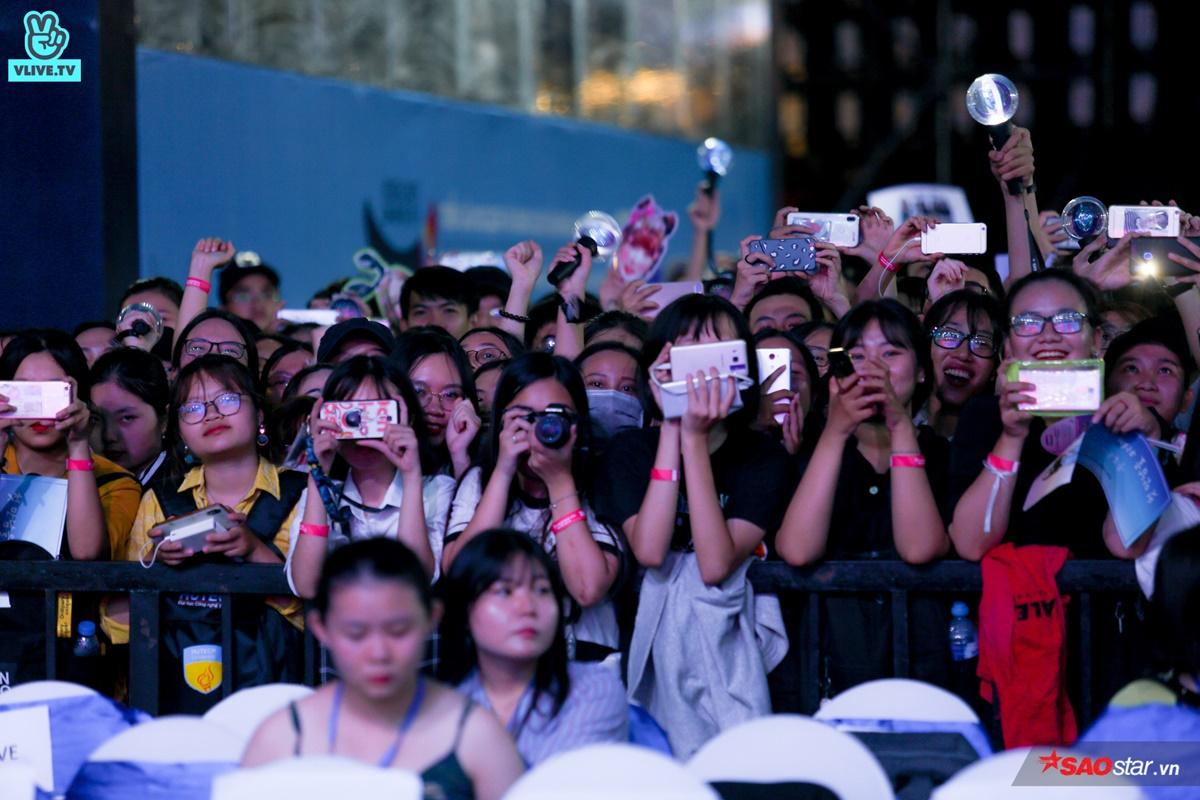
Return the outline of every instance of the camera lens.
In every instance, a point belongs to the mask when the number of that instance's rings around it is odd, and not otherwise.
[[[362,421],[362,416],[361,411],[355,410],[347,413],[344,417],[344,421],[347,427],[354,428],[361,427]]]
[[[541,444],[549,448],[558,449],[564,446],[570,438],[570,422],[565,415],[558,413],[543,413],[537,417],[534,426],[534,432],[537,439]]]

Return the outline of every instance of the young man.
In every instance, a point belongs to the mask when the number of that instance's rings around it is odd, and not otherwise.
[[[1113,340],[1105,354],[1105,373],[1106,393],[1108,397],[1125,391],[1133,395],[1158,419],[1161,439],[1169,440],[1178,433],[1173,424],[1176,415],[1191,404],[1192,396],[1189,384],[1195,365],[1189,351],[1182,324],[1175,315],[1146,319]]]
[[[279,290],[280,278],[278,272],[254,256],[243,253],[221,271],[219,279],[219,299],[223,309],[254,324],[264,333],[274,333],[279,325],[276,315],[283,305]]]
[[[494,326],[493,312],[504,307],[512,287],[512,278],[505,270],[492,266],[478,266],[467,269],[464,275],[470,282],[476,298],[476,310],[473,315],[472,327],[485,327]]]
[[[472,327],[472,318],[477,309],[477,300],[470,282],[461,272],[448,267],[431,266],[420,268],[404,282],[400,298],[402,320],[404,329],[426,326],[440,327],[458,339]]]
[[[795,277],[785,277],[768,282],[749,302],[744,312],[753,333],[769,329],[784,331],[811,321],[818,321],[824,318],[822,307],[809,286],[803,279]]]

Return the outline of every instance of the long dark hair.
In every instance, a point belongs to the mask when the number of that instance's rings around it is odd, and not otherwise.
[[[161,423],[167,417],[171,391],[169,381],[161,360],[148,352],[132,347],[120,347],[109,351],[96,360],[90,371],[91,386],[112,382],[152,407]]]
[[[805,415],[801,433],[802,447],[806,450],[815,445],[823,427],[828,403],[828,387],[821,379],[816,361],[796,328],[786,330],[764,329],[753,335],[756,347],[768,338],[783,338],[798,350],[810,388],[810,405]],[[762,376],[763,380],[768,376]]]
[[[591,428],[586,391],[578,369],[564,358],[541,352],[530,352],[508,362],[497,384],[494,399],[490,443],[490,459],[484,466],[483,483],[486,483],[495,467],[499,451],[503,412],[517,394],[532,383],[546,379],[555,380],[567,390],[575,407],[576,440],[572,457],[572,472],[577,489],[585,497],[588,493],[591,472],[588,462],[588,455],[591,451]],[[515,481],[510,493],[510,503],[516,491]]]
[[[429,356],[440,354],[447,355],[455,365],[465,395],[478,411],[477,395],[474,384],[472,369],[465,351],[458,340],[440,328],[431,325],[410,329],[398,337],[392,357],[404,372],[410,374],[420,360]]]
[[[265,399],[259,391],[254,376],[245,365],[232,357],[218,354],[209,354],[198,358],[181,369],[172,390],[167,421],[166,437],[171,453],[171,478],[181,477],[192,465],[187,463],[187,452],[182,438],[179,408],[187,399],[193,383],[203,374],[224,388],[241,393],[245,402],[250,402],[252,414],[266,413]],[[260,446],[258,450],[261,455],[269,457],[269,450]]]
[[[90,382],[87,362],[82,350],[73,337],[63,331],[55,329],[34,329],[19,333],[4,347],[0,360],[0,380],[11,380],[23,361],[30,356],[45,351],[77,385],[75,395],[86,403],[90,400]]]
[[[748,376],[754,385],[741,391],[743,408],[730,414],[726,421],[727,427],[748,428],[757,418],[759,402],[757,359],[752,357],[754,349],[753,338],[745,318],[731,302],[715,295],[688,294],[677,299],[662,309],[653,322],[642,351],[639,379],[642,403],[648,417],[661,420],[662,413],[649,390],[650,368],[666,345],[685,335],[695,335],[710,326],[715,332],[720,319],[728,318],[734,327],[735,337],[746,342]]]
[[[249,323],[239,317],[223,310],[213,308],[206,310],[194,317],[176,337],[172,355],[172,364],[178,369],[185,342],[189,339],[193,329],[203,322],[212,319],[221,319],[233,326],[246,347],[246,365],[256,382],[261,374],[256,346],[256,333]]]
[[[338,364],[328,378],[322,393],[322,401],[340,401],[348,399],[366,380],[373,380],[383,393],[387,393],[386,384],[394,386],[399,394],[398,400],[407,407],[409,423],[416,435],[423,475],[433,474],[435,470],[433,453],[429,440],[429,434],[424,414],[408,375],[392,360],[379,356],[358,355]]]
[[[534,695],[529,712],[536,708],[541,694],[546,693],[553,698],[553,714],[557,714],[564,704],[570,689],[565,627],[568,595],[557,566],[538,544],[527,535],[513,530],[496,528],[485,531],[472,538],[460,551],[439,584],[439,594],[445,604],[440,640],[439,677],[452,684],[459,684],[479,663],[470,627],[470,611],[477,599],[502,577],[505,568],[513,559],[524,558],[533,566],[541,566],[549,580],[559,612],[554,639],[549,649],[538,659],[534,679]]]
[[[327,616],[332,594],[340,588],[363,580],[390,581],[409,586],[415,590],[422,606],[428,614],[432,611],[433,597],[427,573],[414,553],[399,541],[385,537],[372,537],[343,545],[332,551],[325,560],[318,582],[313,603],[315,610],[322,620]]]
[[[1200,674],[1200,631],[1195,624],[1200,612],[1200,525],[1179,533],[1168,540],[1162,549],[1157,560],[1151,609],[1156,646],[1164,667],[1185,674],[1195,676]]]
[[[886,340],[893,345],[913,352],[916,364],[914,388],[911,407],[914,412],[922,407],[932,390],[934,379],[934,372],[929,344],[919,320],[913,312],[894,299],[868,300],[854,307],[836,324],[831,341],[831,348],[842,347],[848,351],[859,343],[868,324],[872,321],[877,321]],[[924,380],[918,381],[920,371],[924,373]]]

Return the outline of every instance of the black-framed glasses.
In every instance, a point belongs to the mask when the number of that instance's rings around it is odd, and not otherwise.
[[[228,341],[222,342],[215,342],[200,338],[192,338],[185,341],[183,347],[183,353],[191,357],[200,357],[214,352],[237,359],[245,357],[247,350],[245,343]]]
[[[969,350],[972,354],[981,358],[990,359],[996,355],[995,343],[991,335],[979,333],[968,334],[953,328],[939,326],[932,329],[931,336],[933,343],[940,348],[947,350],[956,350],[966,341]]]
[[[1070,310],[1058,312],[1048,318],[1036,313],[1029,312],[1011,317],[1010,322],[1011,329],[1014,334],[1021,337],[1030,337],[1038,335],[1043,331],[1046,323],[1050,321],[1055,332],[1061,334],[1070,334],[1079,333],[1088,319],[1088,315],[1078,311]]]
[[[207,415],[207,409],[211,406],[219,416],[226,417],[235,414],[240,410],[242,393],[226,392],[209,401],[191,401],[181,404],[178,409],[178,414],[181,421],[186,424],[200,424]]]

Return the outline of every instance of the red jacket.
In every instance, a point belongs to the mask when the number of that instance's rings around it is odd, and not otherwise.
[[[1077,738],[1076,720],[1066,690],[1066,641],[1065,604],[1068,598],[1059,593],[1055,577],[1070,554],[1065,547],[1003,543],[989,551],[982,560],[983,589],[979,612],[979,662],[977,671],[984,700],[998,703],[1005,747],[1072,744]]]

